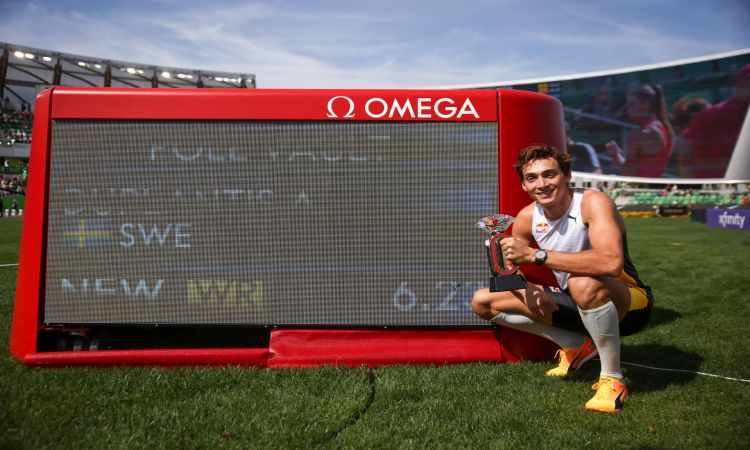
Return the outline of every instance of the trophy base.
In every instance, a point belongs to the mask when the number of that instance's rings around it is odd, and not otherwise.
[[[489,288],[490,292],[498,292],[515,290],[520,289],[524,289],[526,286],[526,279],[519,273],[515,273],[510,275],[498,275],[490,278],[490,286]]]

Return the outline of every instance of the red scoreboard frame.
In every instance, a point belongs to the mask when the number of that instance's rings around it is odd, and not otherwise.
[[[411,329],[271,328],[268,348],[137,349],[86,351],[40,351],[39,335],[47,331],[42,320],[45,298],[46,242],[49,199],[49,178],[53,140],[52,125],[54,120],[170,120],[315,121],[492,122],[497,124],[498,160],[498,211],[513,215],[531,200],[521,187],[513,166],[518,152],[530,144],[546,144],[566,148],[562,105],[553,97],[530,92],[510,90],[274,90],[60,88],[44,91],[36,101],[31,158],[10,347],[11,353],[29,366],[38,367],[78,365],[245,365],[271,367],[306,367],[327,364],[337,365],[440,364],[479,361],[511,362],[521,359],[549,359],[556,348],[549,341],[510,329],[499,327],[480,329]],[[548,282],[553,280],[549,272],[532,268],[523,268],[527,275]]]

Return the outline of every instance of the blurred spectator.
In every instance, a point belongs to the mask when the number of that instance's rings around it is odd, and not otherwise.
[[[592,110],[594,114],[601,116],[610,117],[613,113],[615,109],[614,106],[614,100],[611,93],[609,84],[604,84],[600,85],[593,100]]]
[[[626,106],[628,117],[640,127],[629,132],[627,148],[623,149],[613,140],[606,143],[605,147],[616,163],[623,167],[621,174],[646,177],[661,177],[669,161],[674,145],[674,132],[668,114],[663,92],[659,85],[642,85],[631,90],[628,95]]]
[[[572,161],[572,168],[577,171],[601,174],[602,170],[598,156],[593,146],[588,143],[575,141],[572,135],[569,123],[566,120],[565,125],[567,145],[567,153],[571,155]]]
[[[682,98],[674,103],[673,112],[674,122],[677,134],[675,151],[679,167],[679,173],[681,177],[689,177],[687,173],[692,173],[690,169],[684,166],[690,156],[682,152],[689,150],[682,143],[682,136],[687,128],[700,116],[700,114],[711,106],[710,102],[702,98],[690,99]]]
[[[750,63],[738,73],[735,83],[735,89],[732,97],[705,110],[687,127],[680,141],[680,153],[683,157],[682,164],[686,171],[684,176],[699,178],[719,178],[724,176],[750,103]]]
[[[711,106],[710,102],[702,98],[690,99],[683,98],[675,102],[673,109],[674,124],[676,129],[685,130],[700,114]]]

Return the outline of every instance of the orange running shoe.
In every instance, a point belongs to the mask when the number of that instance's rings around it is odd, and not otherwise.
[[[559,362],[558,366],[546,372],[546,376],[566,377],[579,370],[581,366],[598,354],[598,351],[592,339],[588,336],[584,336],[584,342],[582,346],[572,349],[563,347],[557,352],[556,356]]]
[[[591,387],[597,391],[594,397],[585,404],[585,409],[603,412],[622,412],[624,400],[630,395],[626,386],[620,379],[606,376],[601,376],[599,381]]]

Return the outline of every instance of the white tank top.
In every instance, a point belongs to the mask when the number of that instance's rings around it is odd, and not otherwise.
[[[576,190],[573,195],[570,207],[566,213],[556,220],[547,220],[542,207],[537,203],[534,208],[532,223],[532,234],[541,249],[566,252],[574,252],[591,249],[588,232],[588,228],[584,225],[581,213],[581,204],[584,191]],[[570,273],[553,270],[561,289],[567,289],[567,283]]]

